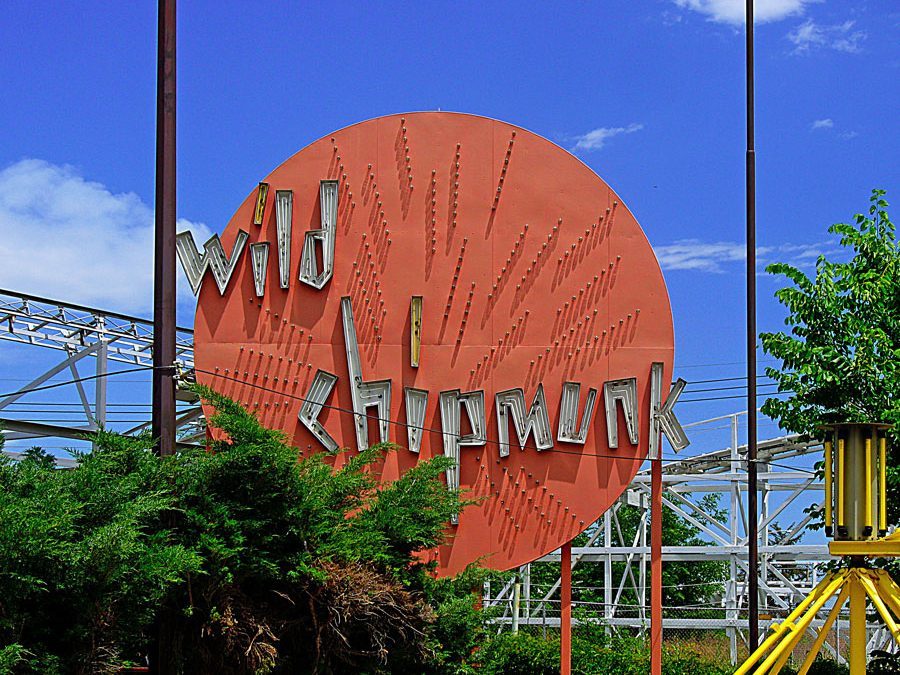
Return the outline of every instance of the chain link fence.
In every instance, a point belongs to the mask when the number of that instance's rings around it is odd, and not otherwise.
[[[747,609],[728,609],[720,599],[707,602],[663,607],[664,649],[669,653],[694,655],[699,662],[723,665],[734,665],[743,662],[749,655],[747,640]],[[553,640],[559,637],[561,609],[558,591],[551,586],[532,585],[529,589],[513,582],[499,590],[495,597],[486,594],[484,603],[492,632],[521,632]],[[578,598],[598,589],[573,587],[572,620],[573,641],[582,640],[604,644],[607,637],[615,636],[645,643],[649,640],[650,606],[631,602],[608,603]],[[819,654],[845,664],[848,656],[849,616],[846,608],[828,632]],[[789,663],[796,668],[803,664],[830,609],[827,605],[813,624],[813,628],[801,636],[794,648]],[[894,650],[891,634],[874,620],[870,626],[868,651],[879,649]],[[764,609],[760,615],[760,630],[763,640],[772,624],[783,622],[792,609],[793,605],[786,608]]]

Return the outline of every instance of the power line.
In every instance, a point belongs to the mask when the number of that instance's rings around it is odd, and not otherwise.
[[[735,395],[731,396],[726,396],[710,397],[686,399],[679,399],[678,403],[704,402],[709,401],[717,401],[735,399],[745,399],[746,395]],[[796,391],[790,390],[776,392],[762,393],[765,396],[771,397],[781,395],[794,394]]]
[[[116,375],[144,371],[153,370],[153,367],[147,366],[139,366],[139,367],[97,374],[73,379],[42,386],[0,394],[0,399],[16,395],[48,390],[72,384],[99,379]]]
[[[324,403],[314,402],[325,409],[333,410],[340,414],[347,414],[362,417],[372,421],[383,422],[405,429],[414,429],[432,434],[442,435],[446,434],[443,430],[409,424],[367,413],[357,413],[350,409]],[[196,372],[202,373],[241,385],[275,394],[284,398],[305,402],[309,401],[306,397],[281,392],[262,385],[247,382],[219,373],[197,368]],[[592,457],[630,461],[648,461],[644,458],[608,454],[572,451],[554,448],[553,453],[573,455],[583,457]],[[722,458],[697,458],[673,456],[665,457],[661,455],[661,459],[666,459],[672,462],[682,462],[687,461],[705,463],[722,463]],[[500,446],[500,442],[485,438],[485,444]],[[521,447],[522,452],[527,449],[539,451],[536,447],[527,444]]]

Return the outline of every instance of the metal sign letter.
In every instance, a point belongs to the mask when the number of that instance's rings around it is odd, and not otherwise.
[[[690,442],[675,415],[673,410],[674,406],[686,385],[686,381],[680,378],[674,383],[664,404],[661,399],[663,387],[663,373],[664,363],[654,361],[651,365],[651,411],[649,449],[648,459],[657,459],[661,458],[660,433],[664,433],[675,452],[679,451],[687,447]]]
[[[617,400],[621,402],[625,418],[629,440],[632,445],[638,445],[637,378],[632,378],[623,379],[605,382],[603,387],[608,441],[609,448],[614,449],[618,447],[618,419],[616,405]]]
[[[428,397],[428,391],[409,387],[404,388],[407,425],[408,448],[411,452],[419,453],[423,436],[425,419]]]
[[[598,391],[590,387],[587,397],[584,413],[580,427],[578,427],[578,412],[581,384],[574,382],[564,382],[561,397],[559,422],[557,440],[563,442],[577,443],[583,445],[585,444],[595,405]]]
[[[292,227],[293,194],[292,190],[276,190],[276,224],[279,270],[280,287],[284,289],[289,288],[290,276],[291,231]]]
[[[308,231],[305,235],[301,259],[299,280],[321,290],[332,277],[335,253],[336,226],[338,206],[338,180],[321,180],[320,185],[320,211],[321,229]],[[322,242],[322,255],[323,269],[319,271],[316,255],[316,241]]]
[[[460,446],[482,446],[486,444],[486,420],[484,391],[480,390],[462,393],[458,389],[440,392],[439,401],[441,416],[444,454],[454,459],[455,465],[446,471],[448,489],[453,490],[459,489]],[[465,407],[471,429],[471,434],[461,435],[460,405]],[[459,520],[455,517],[450,520],[455,524]]]
[[[341,297],[341,306],[346,355],[350,380],[357,446],[359,451],[367,449],[370,445],[368,437],[367,408],[376,407],[378,419],[380,441],[386,443],[389,439],[391,380],[363,382],[357,336],[355,328],[351,300],[349,296]]]
[[[257,297],[262,297],[264,294],[270,243],[266,241],[251,243],[249,246],[251,257],[254,284]]]
[[[208,239],[204,246],[204,251],[202,255],[197,249],[191,231],[186,231],[176,234],[176,251],[192,290],[195,295],[199,292],[203,276],[207,268],[211,270],[221,295],[223,296],[241,254],[250,234],[243,230],[238,230],[230,259],[225,253],[219,237],[216,233]]]
[[[335,451],[340,447],[333,437],[329,434],[318,420],[319,415],[323,409],[324,403],[338,380],[338,376],[323,370],[319,369],[316,374],[298,414],[299,420],[328,451]]]
[[[524,449],[528,436],[534,432],[536,450],[547,450],[553,447],[551,428],[542,384],[538,384],[537,390],[530,410],[526,415],[524,391],[518,388],[498,392],[495,397],[499,442],[499,453],[502,458],[509,455],[508,417],[511,415],[518,439],[520,448]]]

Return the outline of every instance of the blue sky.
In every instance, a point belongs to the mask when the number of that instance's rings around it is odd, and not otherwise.
[[[200,234],[219,231],[260,178],[303,146],[339,127],[386,113],[439,108],[492,116],[530,129],[574,151],[618,192],[641,223],[663,264],[676,319],[676,372],[690,381],[738,376],[744,373],[744,45],[741,0],[610,0],[600,3],[244,3],[180,2],[178,58],[179,216]],[[7,0],[0,28],[0,130],[0,287],[149,316],[154,156],[156,7],[154,2],[46,4]],[[900,7],[890,1],[758,0],[757,69],[758,226],[761,261],[789,260],[810,266],[818,252],[835,251],[825,227],[865,209],[870,188],[884,186],[897,201]],[[34,375],[44,355],[0,344],[0,369],[6,385]],[[778,329],[783,313],[771,297],[779,283],[764,275],[759,278],[760,329]],[[681,404],[680,416],[687,422],[741,409],[740,399]],[[180,314],[189,322],[191,299],[183,292]],[[684,398],[741,394],[732,390]]]

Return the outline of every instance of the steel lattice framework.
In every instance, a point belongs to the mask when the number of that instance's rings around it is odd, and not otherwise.
[[[65,351],[69,356],[106,344],[107,359],[136,366],[152,367],[153,324],[150,320],[0,289],[0,339]],[[193,330],[179,327],[177,333],[177,358],[188,368],[193,368]]]
[[[147,319],[0,289],[0,340],[62,351],[62,359],[26,385],[0,399],[0,421],[5,439],[82,438],[107,422],[107,381],[110,361],[149,371],[152,366],[152,323]],[[738,442],[742,412],[689,424],[687,428],[727,421],[732,441],[723,449],[664,463],[665,507],[699,529],[709,546],[664,546],[665,561],[721,561],[728,565],[728,574],[715,596],[725,618],[664,617],[664,628],[725,630],[729,637],[732,662],[736,662],[740,642],[745,640],[747,596],[747,507],[746,445]],[[796,543],[820,507],[822,485],[811,471],[793,465],[820,452],[820,444],[786,436],[760,442],[758,465],[760,515],[760,607],[771,624],[789,611],[819,581],[823,564],[832,560],[825,543]],[[588,529],[588,546],[573,548],[573,564],[601,564],[604,578],[601,619],[607,626],[645,630],[649,623],[649,469],[639,473],[621,499]],[[537,596],[530,585],[530,566],[524,566],[515,577],[494,593],[486,588],[485,603],[503,608],[498,626],[529,624],[559,625],[559,617],[550,610],[559,581]],[[84,413],[84,422],[62,426],[5,417],[1,411],[65,370],[73,377],[68,388]],[[205,426],[199,406],[193,400],[179,415],[180,442],[191,443],[203,438]],[[188,374],[193,367],[193,330],[178,328],[177,357]],[[626,539],[617,512],[625,504],[638,507],[641,513],[635,535]],[[700,495],[718,493],[727,517],[710,515],[698,500]],[[95,357],[94,374],[84,378],[77,367],[85,357]],[[873,630],[869,647],[881,645],[888,636]],[[83,380],[94,380],[94,401],[89,400]],[[807,515],[782,527],[785,517],[802,511]],[[557,552],[538,561],[560,563]],[[626,592],[640,601],[636,604],[622,603]],[[838,619],[837,632],[846,631],[846,619]],[[134,433],[147,427],[145,423],[125,430]]]
[[[7,290],[0,289],[0,339],[14,343],[43,347],[63,352],[65,356],[55,365],[18,390],[0,398],[0,413],[59,374],[68,371],[72,377],[72,390],[76,393],[85,419],[82,423],[61,426],[0,416],[0,423],[8,440],[51,437],[79,439],[107,423],[107,383],[110,361],[126,364],[136,369],[152,369],[153,323],[146,319]],[[178,421],[181,443],[190,442],[201,437],[205,430],[196,424],[202,415],[197,405],[181,411]],[[179,327],[176,338],[177,358],[184,369],[190,371],[193,367],[193,330]],[[95,357],[94,375],[85,376],[79,370],[79,364],[87,357]],[[90,402],[84,384],[88,380],[94,381],[94,401]],[[147,425],[141,424],[126,431],[142,431]],[[194,397],[188,395],[184,400],[189,401]]]

